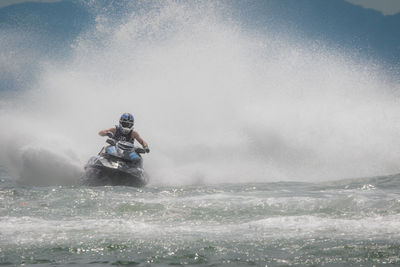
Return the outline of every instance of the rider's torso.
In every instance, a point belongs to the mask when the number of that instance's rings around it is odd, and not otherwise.
[[[134,130],[128,131],[130,132],[126,134],[122,133],[120,126],[116,125],[116,131],[114,137],[117,141],[125,141],[133,143],[134,142],[134,138],[132,136],[132,131]]]

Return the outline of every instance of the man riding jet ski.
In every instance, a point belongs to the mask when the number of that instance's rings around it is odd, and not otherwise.
[[[99,136],[108,136],[107,143],[109,144],[102,149],[97,156],[91,158],[85,167],[86,179],[85,184],[90,185],[123,185],[140,187],[145,185],[148,181],[143,169],[143,162],[141,154],[150,152],[148,145],[133,128],[134,122],[134,117],[129,113],[124,113],[121,117],[118,125],[112,128],[103,130],[99,132]],[[134,147],[133,144],[136,138],[143,148]]]
[[[98,133],[101,136],[105,136],[110,132],[114,135],[114,139],[118,141],[124,141],[131,142],[133,143],[135,139],[139,142],[146,151],[146,153],[149,153],[150,149],[149,151],[148,145],[140,136],[137,131],[133,131],[134,122],[134,118],[132,114],[128,113],[124,113],[120,118],[119,124],[112,128],[103,130]]]

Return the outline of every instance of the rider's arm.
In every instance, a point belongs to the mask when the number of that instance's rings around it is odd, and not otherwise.
[[[148,147],[148,144],[142,139],[138,133],[139,132],[133,131],[132,132],[132,137],[138,141],[144,148]]]
[[[114,134],[115,136],[116,129],[114,126],[113,128],[102,130],[98,133],[100,136],[106,136],[107,132],[110,132]]]

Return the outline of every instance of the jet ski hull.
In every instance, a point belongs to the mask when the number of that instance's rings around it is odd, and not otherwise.
[[[131,164],[127,162],[120,160],[114,160],[106,158],[100,156],[96,156],[91,158],[85,167],[85,179],[84,184],[91,186],[124,186],[141,187],[145,186],[148,182],[148,178],[143,169],[141,164]]]

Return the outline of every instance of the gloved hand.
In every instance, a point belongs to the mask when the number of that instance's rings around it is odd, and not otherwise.
[[[114,136],[112,132],[107,132],[106,135],[107,136],[110,138],[114,138]]]
[[[146,153],[149,153],[150,151],[149,147],[147,146],[145,146],[143,147]]]

